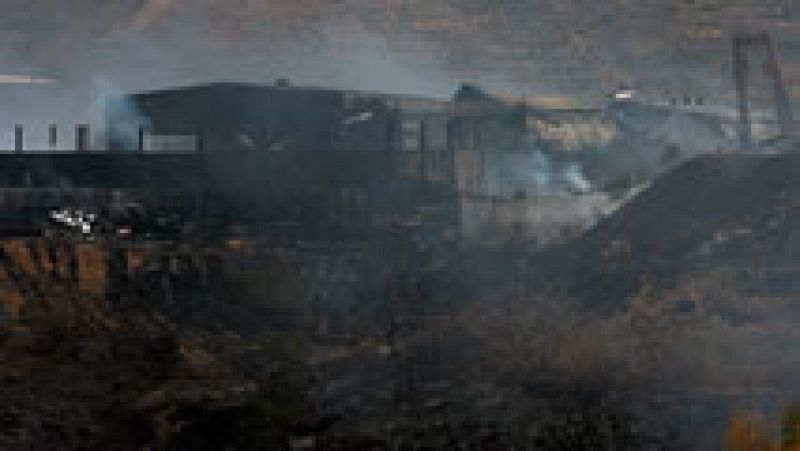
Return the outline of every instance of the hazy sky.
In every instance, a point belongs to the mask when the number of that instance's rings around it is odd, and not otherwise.
[[[277,77],[288,77],[296,83],[442,96],[449,96],[461,81],[479,82],[492,90],[528,95],[547,94],[601,98],[610,89],[621,84],[652,90],[682,90],[725,93],[730,91],[728,37],[732,29],[769,23],[780,36],[795,36],[790,0],[0,0],[0,121],[29,120],[46,116],[67,119],[98,117],[105,98],[114,93],[220,80],[270,83]],[[26,77],[53,78],[54,84],[18,84]],[[791,66],[793,55],[786,54],[784,60]]]

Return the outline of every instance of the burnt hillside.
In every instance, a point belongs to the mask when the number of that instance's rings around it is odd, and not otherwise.
[[[539,277],[555,292],[594,304],[614,304],[635,293],[646,283],[667,289],[681,275],[713,268],[725,268],[738,271],[742,278],[754,277],[750,289],[795,291],[796,269],[793,265],[800,253],[798,214],[800,206],[800,153],[771,156],[741,155],[717,155],[700,157],[681,165],[654,182],[652,186],[615,214],[604,220],[579,240],[561,248],[550,250],[536,258]]]

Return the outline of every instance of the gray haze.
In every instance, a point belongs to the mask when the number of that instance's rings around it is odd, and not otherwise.
[[[519,95],[562,95],[580,104],[590,104],[621,84],[662,95],[704,94],[723,102],[730,100],[728,37],[734,29],[768,27],[777,33],[790,84],[795,78],[793,6],[791,0],[638,0],[235,0],[74,0],[1,0],[3,14],[0,18],[0,74],[53,78],[56,83],[29,85],[0,83],[0,126],[7,129],[14,123],[97,121],[105,98],[111,93],[215,81],[269,82],[283,76],[297,83],[429,95],[445,98],[463,81],[478,82],[493,91]]]

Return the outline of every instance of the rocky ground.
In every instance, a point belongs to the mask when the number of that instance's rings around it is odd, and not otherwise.
[[[239,440],[256,440],[265,443],[279,443],[292,432],[276,419],[285,414],[282,404],[302,407],[303,393],[292,384],[302,379],[302,371],[291,371],[291,378],[281,379],[291,363],[289,358],[278,358],[250,350],[245,360],[240,349],[255,344],[242,345],[241,339],[217,338],[229,352],[211,353],[197,345],[204,340],[187,337],[157,314],[113,311],[101,302],[71,302],[61,299],[26,307],[21,320],[2,324],[0,331],[0,352],[3,362],[0,372],[3,403],[0,407],[0,449],[221,449],[225,446],[248,448]],[[273,363],[255,372],[253,368],[265,360]],[[305,416],[298,410],[291,413],[293,420]]]
[[[787,307],[776,299],[761,299],[759,309],[735,321],[723,317],[719,308],[727,299],[743,308],[756,302],[736,290],[721,294],[719,280],[696,278],[682,285],[705,303],[694,311],[677,310],[654,290],[639,292],[616,315],[598,315],[564,299],[539,298],[466,304],[456,312],[401,317],[388,333],[354,340],[322,340],[316,336],[267,328],[239,330],[224,321],[213,327],[178,325],[152,310],[115,310],[101,299],[72,298],[44,299],[26,304],[18,319],[0,325],[0,397],[0,449],[475,449],[693,449],[715,449],[724,437],[725,423],[736,407],[778,409],[791,401],[795,353],[789,344],[797,339],[790,316],[776,314]]]
[[[316,342],[299,334],[267,330],[243,332],[179,327],[153,311],[115,310],[101,299],[63,297],[26,304],[17,320],[4,322],[0,330],[0,392],[4,401],[0,407],[0,449],[262,449],[266,447],[302,449],[505,449],[511,446],[551,449],[597,448],[608,449],[638,449],[646,444],[674,440],[665,432],[655,433],[635,418],[634,397],[645,389],[646,378],[640,378],[642,389],[630,390],[625,380],[600,379],[550,366],[540,347],[513,346],[514,336],[497,334],[505,313],[481,320],[475,316],[421,317],[415,327],[399,328],[393,336],[335,345]],[[542,339],[538,334],[520,339]]]

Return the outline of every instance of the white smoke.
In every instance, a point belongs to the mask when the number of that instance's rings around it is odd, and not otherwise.
[[[95,94],[93,110],[101,114],[96,114],[95,119],[98,141],[105,147],[112,138],[117,146],[121,146],[121,150],[134,150],[138,148],[139,142],[139,128],[149,129],[150,120],[141,113],[125,94],[123,90],[114,85],[108,77],[99,77]],[[113,124],[113,129],[105,129],[106,124]]]
[[[487,154],[483,185],[484,193],[491,196],[508,197],[527,195],[564,193],[581,194],[592,191],[593,186],[583,173],[580,164],[572,162],[563,164],[556,164],[543,152],[539,150],[510,153]]]
[[[571,192],[580,193],[589,193],[592,189],[592,184],[585,176],[580,165],[576,163],[572,163],[565,166],[559,173],[561,179]]]

